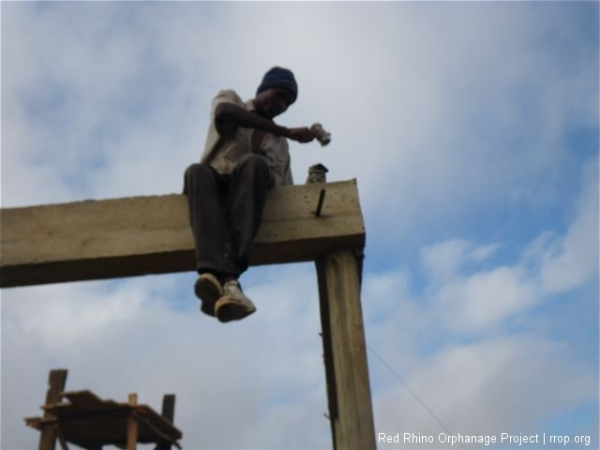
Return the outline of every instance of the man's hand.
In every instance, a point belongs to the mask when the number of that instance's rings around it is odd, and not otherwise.
[[[316,133],[307,127],[302,127],[298,128],[288,128],[288,131],[285,137],[301,143],[306,143],[310,142],[315,139]]]

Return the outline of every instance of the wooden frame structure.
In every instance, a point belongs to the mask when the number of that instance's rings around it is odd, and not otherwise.
[[[273,188],[267,199],[261,225],[250,253],[250,265],[314,261],[317,269],[328,399],[334,449],[376,449],[375,436],[360,297],[360,285],[365,234],[356,180],[331,183],[317,183]],[[186,198],[182,195],[165,195],[7,209],[0,210],[1,234],[0,287],[5,287],[194,270],[194,243],[189,225]]]
[[[41,431],[38,450],[55,450],[58,441],[62,450],[69,450],[68,442],[89,450],[101,450],[104,446],[113,445],[125,450],[136,450],[138,443],[156,443],[155,450],[171,450],[172,446],[180,447],[177,441],[182,438],[182,433],[173,425],[175,398],[172,394],[164,396],[162,414],[158,414],[146,405],[138,405],[137,394],[130,394],[127,403],[118,403],[111,400],[102,400],[88,390],[71,392],[64,392],[67,370],[51,370],[49,378],[49,383],[43,417],[35,417],[25,418],[26,425]],[[61,400],[67,399],[68,403]]]

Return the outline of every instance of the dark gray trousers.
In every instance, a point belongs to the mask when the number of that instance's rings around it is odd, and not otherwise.
[[[219,173],[209,165],[204,163],[191,165],[185,172],[184,191],[188,199],[190,222],[195,242],[196,260],[196,268],[199,273],[210,272],[222,279],[229,277],[238,278],[248,267],[250,246],[258,230],[267,193],[274,183],[266,159],[257,155],[248,155],[241,160],[231,174],[225,175]]]

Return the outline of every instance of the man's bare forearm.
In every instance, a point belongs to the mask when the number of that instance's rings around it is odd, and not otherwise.
[[[249,111],[241,107],[231,103],[222,103],[217,106],[215,113],[215,124],[220,135],[227,136],[233,136],[237,127],[241,127],[252,128],[279,136],[285,137],[301,143],[307,143],[312,141],[315,137],[315,132],[307,127],[288,128],[277,124],[271,120]]]
[[[288,128],[278,125],[273,121],[260,116],[232,103],[222,103],[217,106],[215,113],[215,122],[218,132],[223,135],[232,135],[237,127],[251,128],[267,132],[279,136],[288,137],[289,133]]]

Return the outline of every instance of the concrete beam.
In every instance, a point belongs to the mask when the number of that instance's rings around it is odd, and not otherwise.
[[[4,209],[0,210],[0,287],[9,287],[195,270],[194,249],[185,196],[174,195],[139,197]],[[263,215],[263,221],[251,251],[251,265],[257,265],[309,261],[314,260],[331,250],[345,248],[363,248],[365,241],[365,230],[359,203],[356,180],[340,182],[279,187],[270,192]],[[326,193],[320,217],[314,217],[321,189],[325,189]]]

